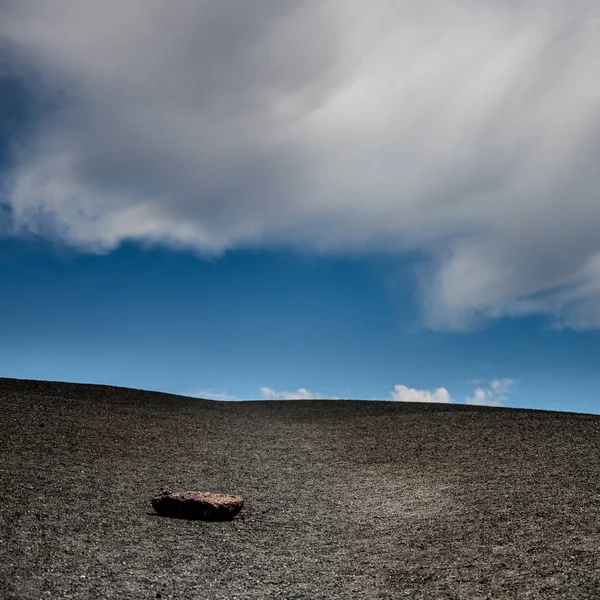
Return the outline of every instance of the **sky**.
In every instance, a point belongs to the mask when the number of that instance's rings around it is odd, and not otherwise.
[[[600,413],[596,359],[600,352],[600,171],[597,167],[600,138],[600,4],[588,0],[459,0],[440,3],[340,0],[196,0],[82,3],[77,0],[2,0],[0,10],[0,376],[104,383],[221,399],[342,398],[465,403]]]

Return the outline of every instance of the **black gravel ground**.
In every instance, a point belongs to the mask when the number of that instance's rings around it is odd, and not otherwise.
[[[222,403],[113,387],[0,379],[0,597],[24,599],[57,598],[174,598],[178,599],[349,598],[561,598],[600,599],[600,416],[462,406],[346,401],[305,401]],[[149,500],[161,487],[229,492],[244,495],[247,505],[234,521],[223,523],[175,520],[154,516]]]

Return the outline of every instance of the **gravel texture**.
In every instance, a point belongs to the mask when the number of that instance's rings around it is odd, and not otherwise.
[[[70,598],[287,599],[356,598],[464,599],[481,598],[600,598],[600,416],[480,407],[381,402],[311,401],[223,403],[113,387],[0,379],[0,599]],[[234,521],[211,523],[164,518],[156,515],[149,500],[163,488],[206,490],[243,495],[246,504]]]

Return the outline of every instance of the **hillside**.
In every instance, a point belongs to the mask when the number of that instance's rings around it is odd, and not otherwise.
[[[286,401],[225,403],[105,386],[0,379],[0,480],[0,598],[28,599],[51,598],[208,598],[213,599],[312,598],[600,598],[600,416],[467,406],[349,401]],[[209,524],[156,517],[148,500],[163,487],[231,492],[243,495],[247,504],[235,521]]]

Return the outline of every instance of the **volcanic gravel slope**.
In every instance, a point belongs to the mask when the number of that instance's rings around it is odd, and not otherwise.
[[[428,598],[600,598],[600,416],[450,405],[345,401],[303,401],[224,403],[114,387],[0,379],[0,598],[217,598]],[[245,496],[245,507],[235,520],[221,524],[156,517],[148,500],[163,487],[231,492]]]

